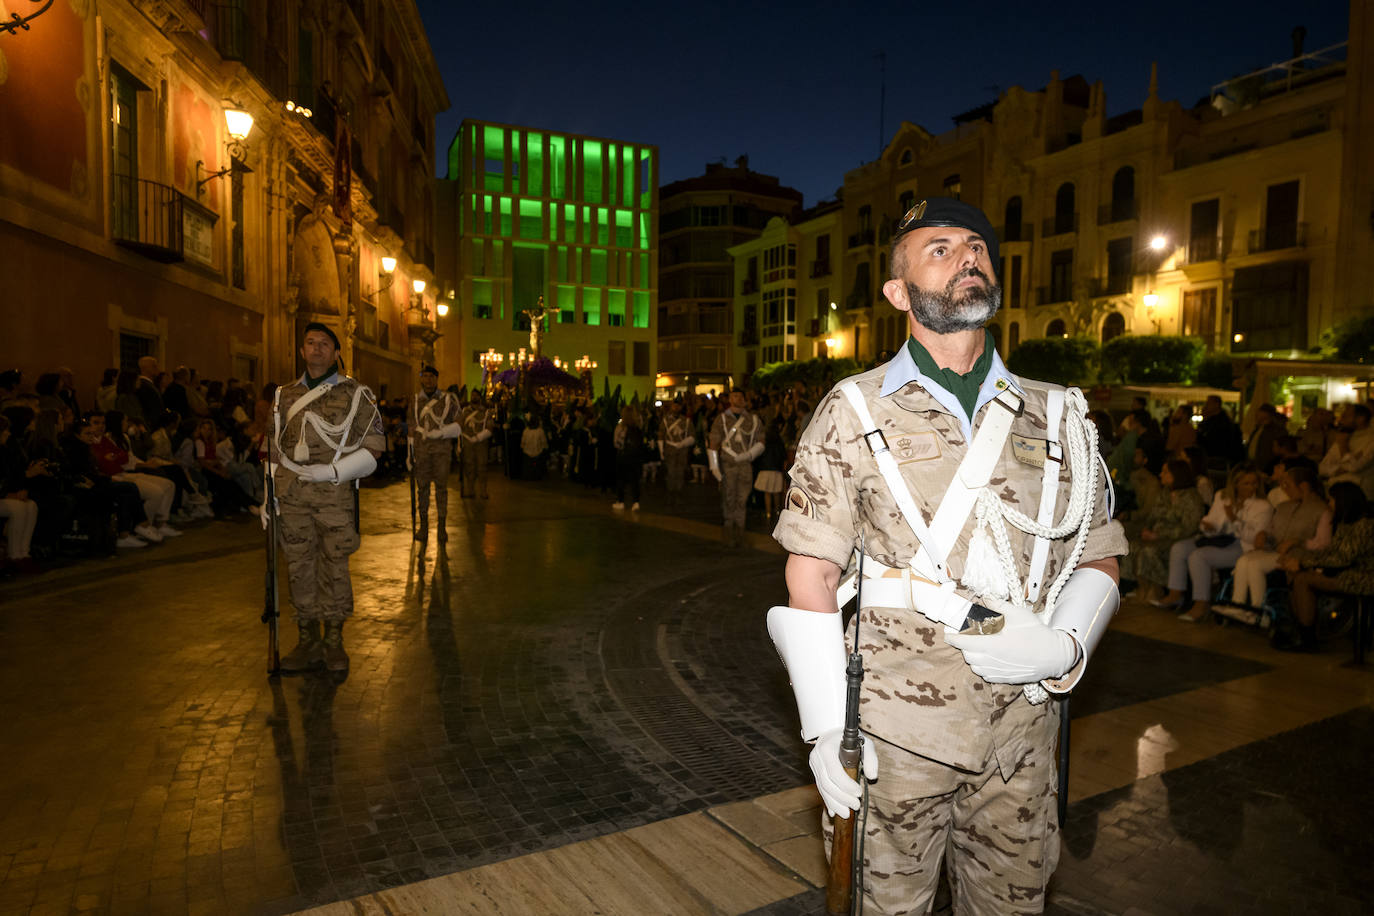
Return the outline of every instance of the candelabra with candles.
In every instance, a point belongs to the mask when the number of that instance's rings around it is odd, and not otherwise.
[[[492,348],[479,355],[479,362],[483,370],[483,384],[485,393],[489,395],[494,385],[495,377],[506,357]]]
[[[572,363],[577,370],[579,376],[583,381],[586,391],[586,395],[588,399],[593,398],[594,394],[592,382],[592,371],[598,367],[598,363],[590,358],[586,353]]]

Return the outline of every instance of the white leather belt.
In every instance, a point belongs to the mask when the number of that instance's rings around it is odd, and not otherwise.
[[[963,628],[973,602],[955,592],[953,581],[948,581],[942,585],[915,574],[910,568],[900,569],[889,567],[869,557],[865,557],[862,591],[862,603],[864,607],[880,607],[905,608],[956,630]],[[856,576],[852,574],[842,581],[837,592],[837,603],[841,608],[854,597],[857,587]]]

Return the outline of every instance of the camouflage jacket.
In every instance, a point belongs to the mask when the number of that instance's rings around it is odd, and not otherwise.
[[[315,414],[328,424],[342,424],[352,410],[355,393],[361,388],[362,392],[350,426],[345,432],[343,455],[361,447],[380,452],[386,449],[386,441],[380,412],[370,391],[352,378],[337,373],[322,384],[330,387],[288,420],[292,407],[310,391],[303,378],[282,387],[276,406],[277,412],[270,435],[280,430],[280,444],[283,456],[296,462],[297,446],[304,438],[309,460],[300,464],[328,464],[335,460],[335,448],[327,443],[316,428],[306,421],[306,414]],[[280,464],[274,464],[278,499],[314,504],[337,502],[351,507],[353,498],[350,486],[339,486],[329,482],[311,482],[299,480],[291,470]]]
[[[721,464],[742,461],[749,463],[744,454],[756,443],[762,443],[764,434],[764,425],[757,415],[747,410],[738,416],[730,411],[724,411],[714,420],[709,433],[710,448],[720,451]]]
[[[966,665],[961,652],[944,643],[944,627],[904,608],[867,607],[862,614],[860,640],[866,670],[861,708],[862,726],[879,737],[934,760],[977,772],[994,756],[1008,773],[1022,756],[1053,739],[1053,703],[1033,707],[1023,698],[1021,686],[987,684]],[[1024,413],[1015,419],[989,486],[997,487],[1005,504],[1034,518],[1038,515],[1045,449],[1048,385],[1015,378],[995,357],[973,423],[944,405],[910,361],[902,358],[905,348],[893,361],[854,378],[898,462],[901,476],[928,524],[967,449],[966,425],[975,431],[987,411],[1004,409],[988,401],[1001,378],[1024,397]],[[864,441],[857,417],[844,395],[833,389],[821,402],[798,444],[795,463],[774,537],[788,552],[821,558],[845,569],[862,534],[868,555],[891,567],[905,567],[918,548],[916,537],[903,518]],[[1106,515],[1105,481],[1099,490],[1092,527],[1081,563],[1126,553],[1125,532]],[[970,515],[948,557],[947,569],[954,580],[959,580],[975,522]],[[1027,576],[1034,539],[1008,524],[1009,537],[1021,580]],[[1044,581],[1052,582],[1071,550],[1072,537],[1052,543]],[[1055,520],[1062,518],[1068,503],[1071,475],[1087,469],[1062,466]],[[886,383],[896,387],[882,395],[888,371],[899,373]],[[961,585],[955,590],[976,601],[978,596]]]
[[[457,398],[447,391],[438,388],[432,397],[426,396],[422,389],[412,397],[409,430],[416,450],[427,450],[443,453],[452,447],[452,439],[430,439],[424,433],[459,422],[461,410]]]
[[[494,412],[487,407],[475,407],[470,405],[462,411],[460,436],[463,441],[475,443],[479,434],[484,430],[495,430]]]

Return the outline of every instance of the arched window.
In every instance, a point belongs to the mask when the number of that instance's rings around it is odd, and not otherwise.
[[[999,323],[994,322],[988,325],[987,328],[991,335],[993,340],[994,348],[1000,350],[1002,346],[1002,331]]]
[[[1052,226],[1053,234],[1061,234],[1076,231],[1075,192],[1074,185],[1070,182],[1065,182],[1058,189],[1055,200],[1055,213]]]
[[[912,163],[914,156],[911,148],[904,148],[901,154],[899,164],[905,166]]]
[[[1003,241],[1017,241],[1028,240],[1023,237],[1022,226],[1022,201],[1020,196],[1014,196],[1006,202],[1004,213]]]
[[[1125,333],[1125,320],[1123,315],[1118,312],[1110,312],[1102,323],[1101,338],[1102,342],[1105,343]]]
[[[1136,212],[1134,178],[1134,168],[1129,166],[1124,166],[1116,171],[1112,180],[1111,221],[1118,222],[1136,218]]]
[[[1065,322],[1061,319],[1053,319],[1047,326],[1045,332],[1045,337],[1067,337]]]

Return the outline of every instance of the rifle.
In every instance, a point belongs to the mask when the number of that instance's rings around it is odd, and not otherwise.
[[[1070,720],[1069,695],[1065,694],[1060,701],[1060,718],[1058,755],[1059,759],[1058,776],[1058,816],[1060,831],[1064,829],[1067,817],[1070,757]]]
[[[407,469],[409,481],[411,525],[412,539],[414,539],[417,529],[417,494],[413,468],[413,439],[408,432],[407,441]]]
[[[281,671],[278,626],[279,616],[277,557],[277,536],[275,484],[269,449],[269,457],[265,474],[265,502],[263,508],[267,540],[266,554],[265,607],[260,619],[268,626],[268,677],[278,677]]]
[[[867,789],[865,785],[863,806],[848,817],[834,817],[826,897],[826,912],[832,916],[843,916],[857,912],[862,894],[862,881],[855,882],[862,869],[862,827],[859,844],[855,845],[855,822],[866,807]],[[857,782],[861,779],[859,772],[863,738],[859,730],[859,705],[864,663],[858,649],[858,635],[863,575],[863,546],[861,541],[857,571],[854,622],[855,626],[854,647],[848,658],[846,670],[846,699],[845,720],[838,757],[847,774]],[[855,893],[855,883],[859,883],[859,893]]]

